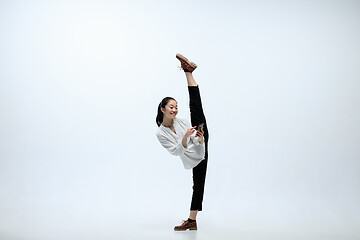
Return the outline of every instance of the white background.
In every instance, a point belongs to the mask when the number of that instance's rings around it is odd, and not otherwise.
[[[188,1],[8,1],[0,1],[0,239],[9,240],[32,239],[243,239],[360,239],[360,234],[360,43],[360,1]],[[184,170],[180,159],[169,154],[157,141],[155,119],[157,106],[164,96],[176,97],[179,105],[179,116],[189,118],[188,97],[185,76],[178,68],[177,51],[199,65],[193,75],[199,84],[210,131],[208,172],[203,210],[198,216],[199,231],[179,235],[173,233],[172,227],[188,217],[192,187],[191,171]]]

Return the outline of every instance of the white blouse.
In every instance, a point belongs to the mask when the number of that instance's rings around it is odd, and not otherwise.
[[[187,131],[191,128],[190,122],[186,120],[181,118],[175,117],[173,125],[175,130],[176,134],[169,128],[164,126],[161,124],[156,133],[158,139],[162,146],[168,150],[172,155],[180,156],[183,163],[185,169],[191,169],[195,167],[204,159],[205,155],[205,140],[201,145],[198,141],[198,137],[195,137],[196,131],[188,138],[187,143],[187,148],[184,148],[182,144],[182,140]]]

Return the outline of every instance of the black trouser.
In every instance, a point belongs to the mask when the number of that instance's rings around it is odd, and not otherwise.
[[[190,210],[197,210],[202,211],[202,206],[204,191],[206,174],[208,158],[208,141],[209,137],[206,120],[204,114],[202,106],[200,94],[198,86],[188,86],[189,95],[190,101],[190,106],[191,122],[192,126],[199,126],[200,123],[204,123],[205,152],[205,159],[200,162],[197,166],[193,168],[193,192],[191,206]]]

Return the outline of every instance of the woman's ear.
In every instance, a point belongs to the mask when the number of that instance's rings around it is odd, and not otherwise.
[[[161,108],[161,111],[164,115],[165,109],[164,108]]]

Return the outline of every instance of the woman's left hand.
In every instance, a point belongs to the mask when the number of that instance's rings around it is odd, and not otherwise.
[[[198,141],[201,145],[203,143],[204,139],[203,135],[204,135],[203,127],[201,127],[200,130],[199,129],[196,133],[196,135],[199,139]]]

